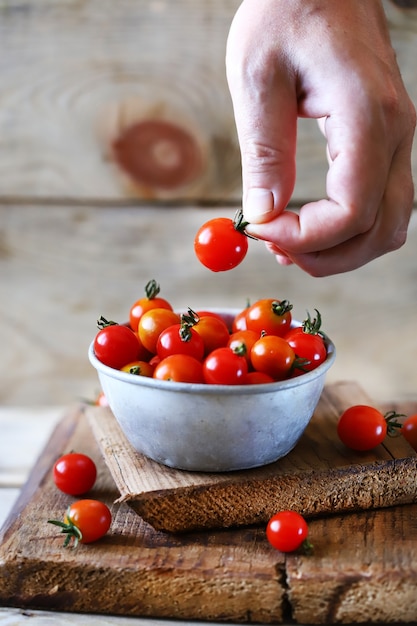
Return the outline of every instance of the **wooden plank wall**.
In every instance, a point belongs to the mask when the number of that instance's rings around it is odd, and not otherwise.
[[[240,197],[240,166],[230,99],[225,78],[224,53],[227,31],[240,0],[32,0],[2,0],[0,6],[0,202],[50,201],[112,203],[135,199],[186,199],[193,202],[238,202]],[[193,167],[176,170],[176,179],[162,184],[148,177],[147,184],[136,184],[116,165],[114,143],[129,126],[150,118],[162,121],[167,132],[172,121],[186,129],[188,135],[180,136],[181,158]],[[416,104],[417,12],[414,1],[386,0],[385,4],[394,43],[407,86]],[[323,195],[325,167],[324,144],[314,122],[304,120],[299,123],[298,177],[294,201]],[[159,145],[158,162],[170,166],[179,158],[166,140]],[[414,172],[417,168],[416,148],[414,154]],[[147,168],[143,162],[135,167]]]

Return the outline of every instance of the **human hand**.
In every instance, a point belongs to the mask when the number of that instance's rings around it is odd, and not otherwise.
[[[282,264],[295,263],[311,275],[323,276],[352,270],[387,252],[397,249],[405,242],[414,196],[411,168],[411,151],[416,119],[414,107],[405,89],[391,44],[384,11],[379,0],[364,2],[357,0],[243,0],[232,23],[227,43],[226,66],[242,157],[243,207],[248,233],[266,241],[268,247]],[[326,181],[327,198],[305,204],[297,213],[286,209],[294,189],[297,117],[316,118],[326,139],[329,168]]]

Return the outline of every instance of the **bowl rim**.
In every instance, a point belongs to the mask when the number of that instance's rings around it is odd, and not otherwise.
[[[251,385],[246,384],[238,385],[227,385],[200,383],[187,383],[162,380],[144,376],[134,376],[130,373],[112,368],[99,361],[94,352],[94,338],[90,344],[88,350],[88,359],[97,372],[107,376],[129,384],[168,391],[205,395],[216,395],[220,394],[235,395],[253,394],[269,392],[273,393],[283,389],[288,389],[294,387],[299,387],[312,381],[326,373],[334,362],[336,355],[336,348],[331,339],[325,335],[325,339],[327,350],[327,357],[325,361],[313,370],[296,377],[270,383],[263,383]],[[300,326],[301,322],[293,319],[292,326]],[[223,309],[222,312],[228,312],[232,309]]]

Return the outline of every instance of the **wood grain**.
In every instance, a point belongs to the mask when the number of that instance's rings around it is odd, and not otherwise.
[[[272,549],[265,539],[264,526],[176,535],[156,531],[125,505],[113,503],[118,494],[80,406],[76,406],[59,424],[38,461],[0,536],[0,606],[20,607],[24,611],[39,609],[176,619],[268,623],[322,624],[327,623],[411,623],[417,621],[416,588],[417,528],[415,524],[417,505],[413,504],[365,512],[314,518],[309,521],[309,534],[315,550],[309,557],[297,552],[286,556]],[[113,522],[109,534],[96,544],[81,545],[75,550],[62,548],[62,535],[45,521],[52,517],[60,518],[72,499],[58,492],[52,482],[51,467],[58,454],[76,448],[91,455],[98,465],[98,481],[89,496],[100,498],[112,506]]]
[[[134,450],[125,437],[109,409],[89,407],[86,412],[106,462],[121,494],[119,500],[128,504],[145,520],[159,530],[178,532],[207,528],[216,528],[266,523],[276,510],[294,509],[307,516],[382,507],[417,501],[417,487],[415,479],[417,468],[417,455],[402,437],[387,438],[383,445],[368,453],[356,453],[343,446],[337,437],[336,426],[338,418],[345,408],[354,404],[372,404],[371,400],[356,383],[342,382],[325,387],[317,409],[303,436],[293,451],[275,463],[256,469],[221,474],[189,472],[168,468],[147,458]]]
[[[227,32],[240,0],[174,1],[122,0],[116,3],[100,0],[54,2],[50,0],[31,0],[23,5],[19,0],[11,0],[2,6],[0,25],[0,65],[2,80],[0,103],[0,198],[57,199],[100,201],[117,201],[134,198],[240,202],[240,159],[230,98],[226,82],[224,60]],[[133,180],[116,165],[112,148],[114,140],[133,123],[154,117],[175,121],[192,134],[204,155],[205,166],[199,176],[186,184],[168,190]],[[324,196],[327,165],[323,140],[314,121],[300,120],[297,159],[298,172],[294,203]],[[386,0],[384,4],[400,66],[412,99],[417,103],[417,82],[415,78],[415,61],[417,50],[417,12]]]

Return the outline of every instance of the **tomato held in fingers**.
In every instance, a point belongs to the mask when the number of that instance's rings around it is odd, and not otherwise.
[[[383,442],[387,434],[393,435],[401,426],[396,420],[398,416],[393,410],[385,415],[374,407],[366,405],[354,405],[345,410],[340,417],[337,426],[338,435],[341,441],[348,447],[357,451],[367,451],[371,450]]]
[[[407,418],[403,423],[400,432],[416,452],[417,450],[417,413]]]
[[[200,384],[204,383],[203,370],[202,362],[189,355],[183,354],[173,354],[164,358],[156,365],[153,376],[155,379],[179,382]]]
[[[286,379],[290,376],[296,357],[293,349],[284,338],[274,335],[264,335],[255,342],[251,349],[250,357],[253,369],[267,374],[277,381]]]
[[[154,308],[165,308],[171,310],[173,308],[169,301],[163,298],[158,296],[160,290],[160,286],[156,281],[152,279],[147,284],[145,287],[145,296],[137,300],[131,307],[129,313],[129,323],[132,330],[137,331],[139,320],[145,312]]]
[[[48,520],[48,522],[61,528],[61,532],[66,535],[63,547],[67,547],[73,538],[75,548],[79,542],[85,544],[95,542],[107,533],[111,525],[112,517],[109,508],[101,501],[89,499],[84,499],[73,503],[68,508],[63,521],[55,520]]]
[[[81,495],[87,493],[94,485],[97,475],[97,470],[94,461],[87,455],[80,453],[73,452],[61,456],[55,463],[53,467],[53,479],[59,490],[67,494],[75,496]]]
[[[205,223],[197,232],[194,242],[194,247],[196,255],[200,262],[206,267],[214,272],[226,271],[234,268],[242,262],[246,255],[248,250],[248,237],[243,233],[245,225],[238,212],[234,220],[229,218],[221,217],[215,218]]]
[[[126,326],[107,321],[105,318],[101,317],[97,323],[100,330],[96,335],[94,342],[94,352],[97,359],[106,365],[115,369],[119,369],[129,362],[137,359],[140,350],[140,346],[137,336],[131,329]]]
[[[311,544],[307,543],[308,530],[308,526],[306,521],[298,512],[290,510],[286,510],[278,513],[271,517],[267,525],[266,532],[267,539],[272,547],[282,552],[293,552],[303,545],[307,548],[311,549]]]
[[[248,368],[246,358],[238,354],[229,347],[222,347],[211,352],[206,358],[203,364],[203,369],[204,379],[207,384],[236,385],[245,384],[245,379],[248,372]]]
[[[259,300],[252,304],[245,312],[246,327],[260,334],[263,332],[269,335],[277,335],[282,337],[287,333],[290,328],[292,320],[292,304],[287,300],[278,300],[271,298]]]

